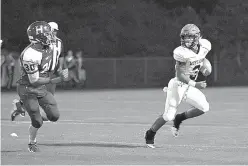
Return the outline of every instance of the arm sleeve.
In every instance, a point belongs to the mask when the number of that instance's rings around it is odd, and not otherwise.
[[[64,46],[62,40],[61,43],[61,50],[60,57],[63,57],[64,55]]]

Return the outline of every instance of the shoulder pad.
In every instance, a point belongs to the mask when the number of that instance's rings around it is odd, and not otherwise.
[[[186,52],[185,48],[181,47],[183,46],[178,46],[180,47],[175,48],[173,52],[173,56],[175,60],[182,62],[186,62],[187,61],[187,57],[185,55],[185,50]]]
[[[211,49],[211,45],[210,41],[209,41],[206,39],[200,39],[199,41],[200,45],[210,51]]]
[[[27,48],[23,53],[21,60],[21,65],[22,63],[23,68],[26,72],[28,74],[32,74],[37,72],[42,59],[42,53],[38,51],[31,48]]]
[[[29,48],[23,52],[22,60],[25,61],[31,62],[35,63],[40,64],[42,59],[42,53],[32,48]]]

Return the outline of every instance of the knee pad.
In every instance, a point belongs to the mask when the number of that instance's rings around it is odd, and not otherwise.
[[[177,109],[177,103],[175,99],[167,99],[169,100],[167,104],[167,101],[165,107],[165,113],[164,111],[163,117],[165,121],[170,121],[174,120]]]
[[[204,112],[208,112],[210,108],[209,103],[207,102],[202,105],[202,109],[200,109]]]
[[[41,127],[43,123],[42,119],[37,120],[39,119],[31,119],[32,123],[32,126],[36,128],[40,128]]]
[[[166,121],[170,121],[174,120],[177,108],[176,110],[176,107],[172,106],[170,106],[166,112],[165,110],[165,113],[163,115],[163,119]]]

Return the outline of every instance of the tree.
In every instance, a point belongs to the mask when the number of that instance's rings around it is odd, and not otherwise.
[[[215,52],[219,55],[219,62],[228,66],[228,64],[232,64],[232,68],[228,68],[227,70],[235,70],[232,72],[239,73],[244,73],[248,79],[248,73],[246,65],[248,61],[247,53],[246,48],[243,44],[247,40],[248,24],[248,20],[245,19],[248,13],[248,5],[247,1],[243,0],[238,0],[234,1],[230,0],[220,0],[218,4],[213,11],[212,15],[206,17],[207,21],[205,25],[205,29],[208,33],[208,35],[211,39],[214,47]]]

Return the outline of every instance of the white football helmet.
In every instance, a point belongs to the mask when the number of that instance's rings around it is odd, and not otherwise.
[[[198,43],[199,45],[199,40],[201,37],[200,29],[195,25],[193,24],[186,24],[182,29],[180,35],[181,41],[181,45],[187,48],[191,49],[197,45]]]
[[[59,30],[58,25],[56,22],[49,22],[48,24],[51,26],[52,30],[52,31],[57,30],[58,31]]]

